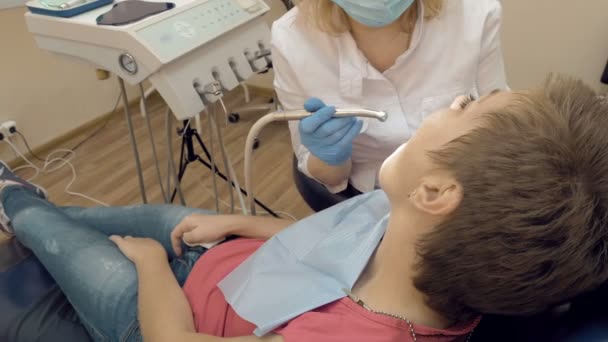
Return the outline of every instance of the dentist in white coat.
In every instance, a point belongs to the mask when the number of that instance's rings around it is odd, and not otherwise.
[[[378,188],[378,172],[383,160],[411,137],[427,115],[450,104],[458,95],[484,96],[494,90],[507,88],[500,42],[501,7],[499,0],[296,0],[297,6],[274,23],[272,30],[272,49],[275,74],[274,84],[280,102],[287,109],[305,108],[315,114],[305,120],[290,123],[293,145],[300,171],[323,184],[333,193],[344,193],[350,196]],[[372,119],[332,118],[334,107],[356,107],[388,111],[389,121],[379,122]]]

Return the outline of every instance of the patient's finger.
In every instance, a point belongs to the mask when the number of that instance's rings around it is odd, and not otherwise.
[[[118,248],[122,251],[123,243],[124,243],[124,239],[120,236],[116,235],[113,235],[109,237],[109,241],[110,240],[115,243]]]
[[[181,249],[182,238],[185,233],[192,230],[197,227],[186,220],[182,220],[174,229],[171,234],[171,241],[173,249],[176,255],[179,256],[182,254],[182,247]]]
[[[183,236],[183,241],[188,244],[194,244],[207,242],[209,241],[203,241],[206,236],[204,231],[202,230],[193,230],[189,232],[186,232]]]
[[[129,259],[130,260],[134,262],[133,254],[134,250],[133,251],[134,244],[133,246],[133,241],[128,241],[134,239],[133,237],[129,236],[122,237],[117,235],[113,235],[108,238],[113,242],[114,242],[123,255]]]

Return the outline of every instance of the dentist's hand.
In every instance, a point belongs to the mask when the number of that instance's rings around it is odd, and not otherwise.
[[[327,106],[320,100],[316,98],[309,98],[304,105],[305,109],[314,114],[300,121],[299,126],[299,131],[302,144],[308,148],[312,154],[325,163],[332,166],[338,166],[344,163],[350,159],[352,154],[352,144],[354,140],[360,132],[363,124],[362,121],[353,117],[343,118],[334,118],[335,111],[335,107],[331,106]]]

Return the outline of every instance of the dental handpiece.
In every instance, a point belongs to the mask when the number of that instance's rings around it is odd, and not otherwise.
[[[250,130],[246,140],[244,158],[244,163],[245,185],[248,198],[249,214],[256,216],[255,198],[253,180],[252,157],[253,159],[254,142],[259,135],[263,127],[272,122],[277,121],[291,121],[305,119],[313,114],[305,110],[288,110],[286,111],[281,111],[268,114],[256,121]],[[333,117],[349,117],[353,116],[362,117],[373,118],[383,122],[387,121],[388,115],[385,111],[377,111],[365,109],[356,109],[342,108],[337,110]]]
[[[336,112],[333,117],[353,117],[351,116],[361,117],[374,118],[382,122],[386,121],[388,117],[387,113],[383,111],[379,111],[364,109],[358,109],[343,108],[339,109],[336,109]],[[289,110],[287,111],[282,111],[273,113],[273,117],[274,121],[288,121],[301,120],[313,114],[305,110]]]

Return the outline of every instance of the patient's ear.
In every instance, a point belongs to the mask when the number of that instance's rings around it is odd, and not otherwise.
[[[461,185],[456,179],[449,175],[442,174],[442,175],[425,176],[416,190],[410,195],[410,200],[416,208],[431,215],[440,216],[445,216],[451,214],[459,205],[463,197],[463,190]]]

